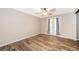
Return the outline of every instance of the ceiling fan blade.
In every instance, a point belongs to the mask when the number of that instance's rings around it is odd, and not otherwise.
[[[56,8],[52,9],[48,12],[52,12],[56,11]]]
[[[39,8],[43,11],[45,9],[43,8]]]
[[[48,15],[52,15],[52,13],[48,13]]]
[[[55,10],[56,12],[56,8],[40,8],[41,11],[36,13],[37,15],[46,16],[51,16],[54,12]],[[48,12],[47,13],[47,14],[44,13]]]

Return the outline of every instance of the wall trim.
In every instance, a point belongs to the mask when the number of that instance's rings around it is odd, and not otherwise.
[[[60,35],[56,35],[63,38],[71,39],[75,41],[78,40],[70,37]]]
[[[77,41],[79,41],[79,39],[74,40]]]
[[[6,44],[1,44],[0,47],[6,46],[6,45],[17,42],[28,38],[41,34],[39,32],[38,34],[30,35],[31,36],[21,38],[14,41],[5,43]]]
[[[54,35],[52,36],[56,36],[69,39],[76,41],[79,41],[79,39],[69,37],[61,35]],[[47,35],[51,35],[52,34],[42,33],[43,34]]]

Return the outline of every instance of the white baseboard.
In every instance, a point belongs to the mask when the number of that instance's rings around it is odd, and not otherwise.
[[[27,37],[25,37],[21,38],[14,41],[9,42],[4,44],[1,44],[0,47],[2,47],[15,42],[21,41],[21,40],[29,38],[40,34],[35,34]]]
[[[77,41],[79,41],[79,39],[74,40]]]
[[[66,36],[60,35],[54,35],[52,36],[56,36],[64,38],[71,39],[75,41],[78,41],[78,39]],[[43,34],[50,35],[52,34],[43,33]]]

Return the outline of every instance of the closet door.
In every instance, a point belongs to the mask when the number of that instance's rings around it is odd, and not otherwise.
[[[77,38],[79,41],[79,11],[76,16],[76,29],[77,33],[75,34],[77,34]]]

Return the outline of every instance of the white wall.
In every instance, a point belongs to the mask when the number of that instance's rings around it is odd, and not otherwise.
[[[2,9],[1,7],[0,12],[0,45],[2,45],[10,42],[17,41],[20,39],[26,38],[36,35],[40,33],[40,19],[36,17],[23,13],[12,9]]]
[[[76,15],[72,13],[66,13],[68,14],[64,14],[57,16],[53,16],[55,17],[59,17],[60,18],[59,22],[60,21],[59,27],[61,28],[59,28],[60,32],[60,35],[61,37],[70,38],[75,40],[76,38]],[[47,26],[48,28],[47,24],[47,20],[46,19],[42,19],[41,21],[42,25],[40,26],[42,26],[41,31],[41,33],[47,33]]]
[[[41,34],[48,34],[48,19],[47,18],[43,18],[42,20],[41,18]]]
[[[67,38],[76,39],[76,15],[72,13],[67,13],[69,14],[64,14],[59,16],[60,18],[60,36],[67,37]]]

